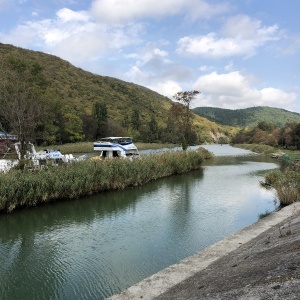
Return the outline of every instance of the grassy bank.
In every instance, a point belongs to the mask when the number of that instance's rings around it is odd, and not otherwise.
[[[147,156],[132,161],[119,159],[90,161],[92,160],[81,161],[56,167],[48,167],[34,171],[22,170],[12,170],[5,174],[0,172],[0,211],[5,211],[10,212],[19,207],[25,207],[34,206],[41,203],[66,199],[72,199],[101,192],[107,190],[123,189],[127,187],[141,185],[153,180],[171,175],[184,173],[195,169],[199,169],[204,159],[204,153],[201,151],[169,152]]]
[[[74,154],[79,153],[90,153],[94,152],[93,146],[93,142],[79,142],[77,143],[72,143],[60,145],[53,145],[45,147],[37,147],[37,150],[41,150],[45,148],[54,149],[58,149],[60,150],[62,154],[66,154],[70,153]],[[172,148],[177,146],[179,145],[169,144],[149,143],[135,143],[139,150],[152,149],[168,148]]]
[[[268,145],[258,144],[234,144],[233,146],[235,147],[244,149],[249,150],[256,153],[265,154],[270,154],[274,152],[276,152],[276,148],[275,150],[274,147]]]
[[[252,151],[258,153],[269,155],[273,153],[280,152],[282,152],[286,154],[292,159],[300,159],[300,151],[298,150],[291,150],[282,148],[278,148],[267,145],[259,144],[235,144],[232,146],[236,147]]]
[[[281,170],[274,170],[267,173],[265,177],[265,181],[261,184],[267,188],[273,188],[275,191],[282,207],[293,203],[300,200],[300,163],[294,160],[296,159],[300,159],[300,151],[295,150],[281,149],[272,147],[267,145],[259,144],[235,144],[234,146],[252,151],[258,153],[268,155],[279,152],[283,152],[287,155],[281,157],[280,159],[283,167]]]
[[[271,187],[275,190],[281,206],[285,206],[293,203],[300,200],[300,166],[298,170],[288,169],[284,171],[276,170],[267,173],[265,177],[265,181],[262,185],[266,187]]]

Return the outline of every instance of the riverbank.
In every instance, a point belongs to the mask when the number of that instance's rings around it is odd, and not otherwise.
[[[164,300],[171,299],[279,299],[298,299],[300,292],[300,201],[282,209],[262,219],[256,223],[225,239],[186,259],[177,264],[171,266],[129,288],[123,292],[110,298],[111,300],[148,299]]]
[[[274,147],[268,145],[258,144],[233,144],[234,147],[237,147],[243,149],[249,150],[256,153],[263,154],[270,156],[272,156],[273,153],[277,153],[278,152],[284,154],[292,160],[295,159],[300,159],[300,150],[291,150],[282,148]]]
[[[207,154],[206,150],[201,149],[197,151],[183,151],[149,155],[135,160],[118,159],[106,160],[94,160],[78,161],[58,166],[50,166],[38,169],[30,170],[26,169],[22,170],[16,170],[12,169],[6,173],[0,173],[0,211],[10,212],[17,208],[34,206],[45,203],[55,201],[72,199],[94,194],[104,191],[123,189],[129,187],[142,185],[152,180],[173,175],[180,174],[201,168],[202,162]]]
[[[51,145],[46,147],[46,148],[53,149],[59,149],[63,155],[64,154],[71,153],[76,154],[81,153],[79,154],[86,153],[94,153],[93,142],[78,142],[76,143],[70,143],[59,145]],[[137,142],[135,144],[139,150],[151,149],[172,148],[180,146],[175,144],[154,143],[143,143]],[[43,150],[45,147],[40,146],[36,148],[38,149],[36,150]]]

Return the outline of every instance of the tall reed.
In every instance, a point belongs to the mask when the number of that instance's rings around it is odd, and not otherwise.
[[[203,156],[200,152],[194,151],[186,151],[184,152],[167,152],[160,154],[156,154],[142,157],[133,161],[120,159],[104,160],[89,160],[76,162],[59,166],[50,166],[32,171],[26,170],[12,170],[7,173],[0,173],[0,211],[5,211],[10,212],[19,207],[27,207],[36,205],[42,203],[64,199],[72,199],[101,192],[106,190],[123,189],[127,187],[141,185],[153,180],[175,174],[179,174],[200,168],[203,161]]]
[[[272,171],[267,173],[265,177],[265,182],[262,184],[265,186],[274,188],[280,202],[281,206],[285,206],[293,203],[300,200],[300,172],[298,171],[289,170],[282,172],[278,170]]]

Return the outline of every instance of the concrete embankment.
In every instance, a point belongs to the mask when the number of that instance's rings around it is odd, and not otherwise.
[[[300,299],[300,201],[262,219],[256,223],[229,237],[184,260],[161,271],[118,294],[111,297],[110,300],[129,299],[155,299],[159,300],[176,299]]]

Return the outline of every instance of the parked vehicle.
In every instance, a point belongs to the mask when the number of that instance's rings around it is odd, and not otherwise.
[[[123,158],[127,158],[131,159],[139,157],[139,152],[137,148],[130,137],[108,137],[104,138],[101,138],[100,140],[93,143],[94,149],[96,151],[101,151],[99,157],[94,158],[92,159],[107,158],[117,158],[115,157]]]

